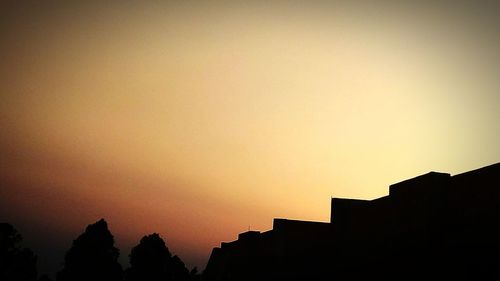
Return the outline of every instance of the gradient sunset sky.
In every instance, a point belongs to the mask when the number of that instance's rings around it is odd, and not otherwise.
[[[1,1],[0,14],[0,221],[12,222],[25,237],[25,243],[38,253],[41,273],[59,270],[66,250],[87,225],[105,217],[116,240],[125,266],[130,249],[143,235],[158,231],[167,240],[167,246],[190,266],[204,267],[212,248],[222,241],[234,240],[243,230],[269,230],[275,217],[321,221],[330,219],[330,197],[374,198],[386,195],[390,184],[434,170],[456,174],[500,161],[500,9],[492,1],[341,1]]]

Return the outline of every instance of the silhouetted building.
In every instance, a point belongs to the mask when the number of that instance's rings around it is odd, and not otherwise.
[[[240,234],[235,242],[221,243],[221,248],[214,248],[203,275],[204,281],[275,280],[356,280],[362,278],[400,280],[450,279],[455,280],[500,280],[500,163],[454,176],[444,173],[432,172],[389,186],[389,195],[373,200],[359,200],[332,198],[331,223],[274,219],[273,229],[265,232],[250,231]]]

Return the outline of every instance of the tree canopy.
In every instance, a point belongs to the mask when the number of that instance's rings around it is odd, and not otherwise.
[[[130,262],[131,266],[126,273],[126,281],[136,281],[140,280],[149,281],[180,281],[189,280],[189,272],[178,256],[172,256],[166,245],[164,240],[156,233],[145,236],[141,239],[139,244],[132,249],[130,256]]]
[[[36,264],[37,258],[30,249],[21,247],[22,237],[12,225],[8,223],[0,223],[0,280],[7,281],[27,281],[36,280],[37,275]]]
[[[112,281],[118,281],[122,279],[122,268],[117,260],[119,256],[119,250],[114,245],[114,238],[108,229],[106,221],[103,218],[94,224],[88,225],[84,233],[79,236],[73,243],[72,247],[68,251],[65,257],[64,268],[57,274],[57,281],[101,280]]]

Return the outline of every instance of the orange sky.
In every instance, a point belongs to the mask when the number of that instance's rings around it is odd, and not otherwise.
[[[145,234],[158,231],[167,241],[167,246],[189,264],[203,267],[213,247],[247,229],[270,230],[273,217],[328,221],[330,197],[375,198],[386,194],[388,185],[432,170],[459,173],[499,161],[500,75],[498,16],[496,7],[471,6],[443,1],[436,5],[392,4],[388,1],[351,4],[283,1],[246,3],[240,2],[121,2],[55,3],[4,4],[0,16],[0,91],[2,99],[0,105],[0,220],[40,226],[62,238],[66,248],[87,224],[106,217],[126,262],[129,249]]]

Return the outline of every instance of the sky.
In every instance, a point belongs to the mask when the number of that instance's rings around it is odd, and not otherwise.
[[[145,234],[160,233],[173,253],[178,255],[190,266],[204,267],[212,249],[223,241],[233,241],[241,231],[271,229],[273,217],[329,221],[331,197],[373,199],[388,194],[388,185],[431,171],[460,173],[500,161],[500,53],[500,8],[492,1],[339,1],[1,1],[0,12],[0,220],[13,223],[39,257],[40,273],[59,271],[66,250],[87,225],[105,217],[121,251],[120,259],[126,268],[130,250]]]

